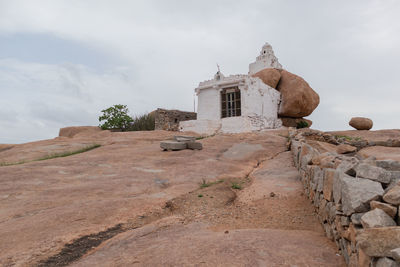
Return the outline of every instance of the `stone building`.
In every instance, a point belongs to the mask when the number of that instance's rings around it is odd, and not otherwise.
[[[248,75],[244,74],[225,76],[218,70],[213,79],[201,82],[195,90],[198,100],[198,112],[197,120],[181,121],[179,127],[180,131],[192,131],[205,134],[212,134],[216,132],[231,133],[247,132],[268,129],[278,128],[282,126],[282,122],[278,117],[278,112],[281,96],[279,91],[264,83],[260,78],[250,76],[261,70],[267,68],[272,68],[281,69],[282,67],[275,56],[271,46],[267,42],[262,48],[260,53],[255,62],[249,65],[249,71]]]
[[[155,124],[155,130],[159,130],[178,131],[179,129],[179,123],[182,121],[192,120],[196,120],[197,116],[198,115],[194,112],[187,112],[176,110],[170,110],[162,109],[158,108],[158,109],[152,112],[154,114]]]

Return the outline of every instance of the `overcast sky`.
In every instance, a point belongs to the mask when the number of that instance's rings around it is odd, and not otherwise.
[[[254,61],[264,43],[270,42],[283,68],[302,76],[321,97],[320,105],[309,118],[314,121],[313,128],[324,130],[349,129],[348,122],[352,116],[366,116],[374,120],[374,129],[400,128],[400,0],[355,1],[288,0],[272,1],[258,0],[252,1],[142,0],[0,0],[0,143],[17,143],[56,137],[60,127],[79,125],[98,125],[100,110],[115,104],[127,104],[133,116],[159,108],[193,110],[194,89],[199,82],[210,78],[215,74],[217,62],[225,75],[248,73],[248,64]]]

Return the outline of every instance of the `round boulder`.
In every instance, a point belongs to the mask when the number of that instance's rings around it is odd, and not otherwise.
[[[266,68],[254,74],[252,77],[256,77],[260,78],[263,82],[264,83],[273,88],[276,89],[276,88],[281,77],[281,76],[280,72],[276,69],[272,68]]]
[[[280,70],[281,78],[278,84],[276,89],[281,92],[281,97],[282,101],[280,105],[279,112],[280,116],[288,117],[292,117],[299,118],[307,116],[311,114],[319,104],[320,101],[319,96],[309,85],[304,79],[285,70]]]
[[[358,130],[370,130],[373,126],[373,122],[371,119],[362,117],[354,117],[350,120],[349,125]]]

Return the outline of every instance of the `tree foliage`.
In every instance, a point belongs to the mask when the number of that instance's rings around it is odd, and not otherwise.
[[[123,105],[119,104],[108,108],[101,111],[103,113],[102,114],[99,118],[99,120],[100,124],[103,120],[105,122],[99,125],[103,130],[107,130],[118,129],[122,131],[126,131],[130,129],[132,124],[133,120],[128,114],[129,111],[126,105]]]

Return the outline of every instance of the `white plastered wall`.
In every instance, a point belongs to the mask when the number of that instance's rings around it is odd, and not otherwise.
[[[235,133],[257,131],[265,129],[270,129],[282,127],[281,121],[277,117],[280,98],[280,93],[276,90],[265,84],[258,78],[247,77],[244,81],[229,86],[213,87],[205,89],[199,91],[198,98],[198,119],[191,121],[184,121],[179,124],[182,131],[193,131],[202,134],[212,134],[216,132],[231,133]],[[230,87],[237,85],[241,93],[241,110],[242,116],[238,117],[221,118],[221,108],[220,91],[225,87]]]

